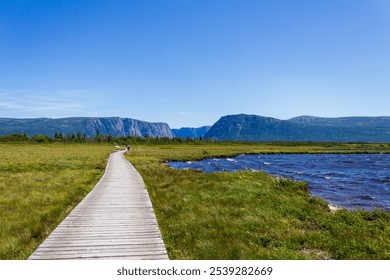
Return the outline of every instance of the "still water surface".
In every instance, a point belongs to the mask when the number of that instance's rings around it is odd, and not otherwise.
[[[309,190],[311,194],[319,197],[331,203],[350,209],[359,209],[372,210],[376,207],[390,212],[390,154],[282,154],[262,155],[243,155],[232,158],[216,159],[210,159],[194,162],[170,162],[169,165],[175,168],[182,169],[186,168],[199,169],[205,172],[235,171],[248,170],[255,170],[264,171],[272,175],[286,177],[295,180],[306,181],[309,185]]]

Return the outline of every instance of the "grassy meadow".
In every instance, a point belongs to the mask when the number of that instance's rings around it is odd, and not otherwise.
[[[386,144],[247,144],[232,143],[216,144],[204,144],[158,145],[136,145],[127,156],[141,174],[147,186],[170,258],[175,259],[390,259],[390,213],[379,211],[340,211],[334,214],[327,208],[327,203],[308,194],[306,183],[292,181],[285,179],[279,180],[264,173],[247,171],[230,173],[222,172],[205,174],[195,170],[174,170],[164,163],[169,160],[195,160],[210,157],[232,156],[237,154],[262,153],[388,153],[390,146]]]
[[[368,212],[343,210],[333,214],[328,210],[327,203],[309,195],[305,183],[277,179],[262,172],[223,172],[207,174],[194,170],[174,170],[164,163],[169,160],[196,160],[209,157],[220,157],[254,153],[368,153],[390,152],[390,144],[312,144],[282,143],[278,144],[222,143],[200,143],[172,143],[134,144],[126,156],[142,175],[148,189],[169,255],[171,259],[390,259],[390,213],[378,211]],[[113,151],[113,146],[104,144],[8,144],[2,143],[0,149],[0,259],[26,259],[35,249],[91,189],[103,174],[109,153]]]
[[[0,144],[0,259],[26,259],[35,249],[93,187],[103,174],[109,154],[113,151],[112,145],[69,144]]]

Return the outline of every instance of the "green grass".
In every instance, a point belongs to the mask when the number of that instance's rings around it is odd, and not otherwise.
[[[34,250],[92,188],[103,174],[108,156],[113,149],[108,145],[72,145],[55,144],[45,145],[19,144],[0,144],[0,259],[26,259]]]
[[[306,184],[284,180],[278,180],[262,172],[211,173],[207,174],[192,170],[174,170],[164,163],[168,160],[194,160],[209,157],[231,156],[246,153],[307,153],[329,152],[344,153],[389,152],[389,144],[285,144],[194,143],[187,144],[132,145],[133,149],[127,156],[143,176],[153,203],[158,221],[171,259],[390,259],[390,214],[386,212],[342,211],[335,214],[330,213],[325,202],[307,195]],[[113,150],[111,145],[67,144],[34,145],[30,144],[0,144],[0,259],[26,259],[47,236],[94,186],[103,173],[109,153]]]
[[[231,173],[223,172],[207,174],[192,170],[174,170],[164,163],[168,160],[193,160],[208,157],[230,156],[243,153],[301,153],[336,152],[340,153],[361,152],[389,152],[389,145],[367,144],[309,144],[295,145],[289,144],[279,145],[223,143],[225,144],[134,145],[132,150],[127,156],[141,174],[146,184],[153,203],[160,228],[171,259],[390,259],[390,213],[378,211],[369,212],[359,211],[340,211],[334,214],[329,211],[327,203],[308,194],[306,184],[283,179],[279,180],[262,172],[251,172],[247,171]]]

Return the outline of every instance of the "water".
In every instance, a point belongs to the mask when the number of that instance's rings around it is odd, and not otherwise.
[[[275,154],[273,155],[243,155],[232,158],[216,159],[210,159],[194,162],[169,162],[170,166],[180,169],[188,168],[195,169],[199,169],[205,172],[233,171],[248,170],[255,170],[264,171],[272,175],[286,177],[295,180],[304,181],[308,182],[310,193],[331,203],[350,209],[357,209],[372,210],[376,207],[390,212],[390,154]]]

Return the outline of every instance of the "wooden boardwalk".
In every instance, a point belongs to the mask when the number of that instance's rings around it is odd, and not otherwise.
[[[149,196],[145,188],[142,178],[132,165],[123,156],[124,151],[112,153],[109,159],[105,173],[96,186],[37,249],[29,258],[30,260],[43,259],[135,259],[139,260],[168,259],[167,253],[160,232]]]

